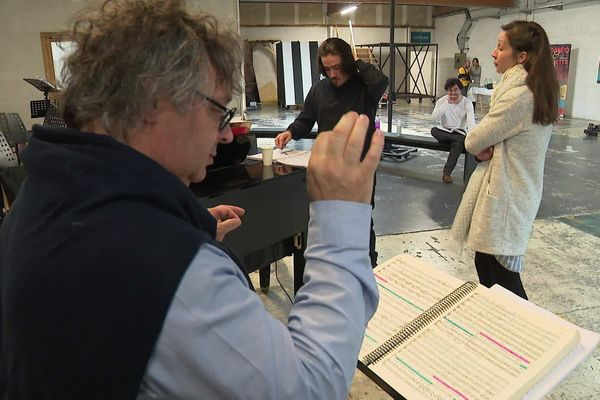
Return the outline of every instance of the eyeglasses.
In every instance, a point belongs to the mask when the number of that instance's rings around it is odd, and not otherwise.
[[[218,102],[199,91],[196,92],[205,99],[224,113],[224,114],[221,118],[218,129],[221,131],[229,124],[236,112],[236,108],[229,109]]]

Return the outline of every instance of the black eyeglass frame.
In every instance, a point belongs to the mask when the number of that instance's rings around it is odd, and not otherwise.
[[[224,113],[224,114],[220,122],[218,127],[219,131],[223,130],[230,122],[234,116],[237,109],[236,107],[230,109],[208,96],[197,90],[197,94],[201,96]]]

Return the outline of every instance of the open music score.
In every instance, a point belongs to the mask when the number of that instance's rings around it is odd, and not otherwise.
[[[380,293],[379,308],[367,327],[359,358],[359,368],[368,375],[384,382],[390,387],[394,397],[411,399],[505,399],[540,398],[551,389],[592,352],[600,339],[600,335],[579,328],[499,287],[489,289],[472,282],[465,283],[417,259],[402,254],[375,268],[375,273]],[[557,366],[561,373],[547,374]]]

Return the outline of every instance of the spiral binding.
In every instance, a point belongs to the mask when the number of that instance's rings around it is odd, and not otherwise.
[[[367,366],[376,362],[386,355],[395,348],[429,324],[445,313],[467,295],[477,288],[477,282],[468,281],[447,295],[406,325],[393,336],[362,359],[362,363]]]

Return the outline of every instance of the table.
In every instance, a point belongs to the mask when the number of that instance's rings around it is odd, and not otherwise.
[[[260,162],[248,162],[248,164],[209,170],[204,181],[190,186],[191,190],[197,195],[205,206],[212,207],[222,203],[240,206],[246,210],[241,227],[229,233],[223,241],[243,263],[246,272],[254,272],[288,255],[294,255],[294,292],[298,290],[303,283],[303,275],[305,262],[303,253],[306,248],[306,235],[308,227],[308,197],[306,189],[306,170],[303,168],[274,164],[265,168]]]
[[[487,96],[491,97],[495,89],[489,89],[482,87],[470,87],[467,92],[467,96],[471,101],[476,103],[479,107],[480,111],[483,111],[483,96]]]
[[[449,143],[441,143],[431,136],[427,136],[406,134],[399,134],[387,132],[385,134],[385,140],[386,144],[398,145],[423,148],[449,152],[451,147]],[[463,180],[466,184],[468,181],[477,164],[473,156],[469,154],[466,150],[462,150],[465,157]],[[251,131],[256,137],[273,138],[285,128],[256,128],[252,127]],[[316,137],[311,133],[301,137],[304,139],[313,139]]]

